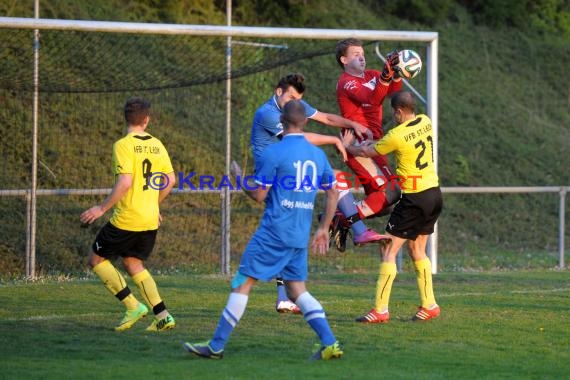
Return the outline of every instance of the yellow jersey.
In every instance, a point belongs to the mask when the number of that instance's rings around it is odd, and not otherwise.
[[[138,133],[132,132],[115,142],[113,146],[113,155],[112,162],[115,182],[120,174],[132,174],[132,185],[128,191],[115,206],[110,220],[113,225],[121,229],[131,231],[142,231],[158,229],[159,207],[159,188],[152,186],[151,176],[161,173],[168,174],[174,171],[167,151],[161,141],[147,133]]]
[[[374,147],[377,152],[383,156],[394,151],[397,165],[396,173],[400,180],[403,193],[416,193],[431,188],[439,186],[439,180],[434,163],[433,134],[431,121],[428,116],[421,114],[414,119],[407,121],[393,128],[380,140],[376,143]]]

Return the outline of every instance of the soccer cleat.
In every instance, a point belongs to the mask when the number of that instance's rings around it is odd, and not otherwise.
[[[341,252],[344,252],[346,249],[346,243],[348,235],[351,231],[350,227],[351,225],[350,223],[338,209],[334,215],[329,228],[329,248],[334,244],[336,249]],[[319,214],[318,219],[320,221],[322,217],[322,214]]]
[[[338,341],[328,346],[323,346],[318,349],[311,357],[312,360],[326,360],[340,358],[344,353],[341,346]]]
[[[355,236],[353,241],[354,245],[358,246],[363,245],[368,243],[379,242],[384,244],[390,241],[390,236],[380,234],[368,228],[368,230],[361,234]]]
[[[164,318],[160,319],[154,318],[152,322],[146,329],[146,331],[158,332],[173,329],[176,325],[176,323],[173,317],[169,314]]]
[[[334,234],[332,241],[333,241],[336,249],[340,252],[344,252],[346,249],[346,244],[348,236],[350,233],[351,229],[346,227],[342,226],[338,228],[338,229]]]
[[[183,347],[189,352],[203,358],[216,359],[222,359],[224,350],[222,349],[218,351],[213,350],[210,345],[210,340],[205,342],[192,344],[187,342],[183,343]]]
[[[386,311],[382,313],[377,312],[374,308],[366,314],[355,319],[356,322],[365,323],[388,323],[390,318],[389,311]]]
[[[276,311],[280,313],[284,313],[301,314],[301,311],[299,307],[294,303],[289,300],[285,300],[287,301],[278,301],[276,304]]]
[[[348,235],[351,231],[350,227],[351,225],[350,223],[341,212],[337,210],[334,215],[329,228],[329,240],[331,245],[334,244],[336,249],[341,252],[344,252],[346,249],[346,243]]]
[[[137,321],[146,316],[148,312],[148,308],[143,304],[139,302],[137,309],[131,310],[127,310],[124,316],[119,325],[115,327],[115,331],[123,331],[128,329],[132,327]]]
[[[440,314],[440,309],[438,305],[436,305],[429,309],[420,306],[418,307],[418,311],[416,313],[412,318],[413,321],[427,321],[434,318],[438,317]]]

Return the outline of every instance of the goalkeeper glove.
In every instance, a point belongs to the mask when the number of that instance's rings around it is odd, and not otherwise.
[[[398,72],[394,69],[399,62],[398,50],[395,50],[387,55],[383,70],[379,78],[384,82],[389,83],[394,76]]]

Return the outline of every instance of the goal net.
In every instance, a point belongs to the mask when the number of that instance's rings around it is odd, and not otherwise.
[[[437,121],[437,88],[435,80],[437,48],[437,33],[201,26],[0,18],[0,128],[3,136],[0,153],[4,159],[0,196],[0,265],[6,273],[19,274],[33,256],[36,274],[83,271],[93,237],[110,215],[106,215],[86,229],[80,228],[79,213],[105,198],[113,183],[110,164],[112,144],[125,133],[122,109],[126,99],[136,94],[152,101],[152,118],[149,132],[162,140],[170,153],[177,177],[184,179],[162,206],[164,220],[150,263],[154,268],[211,273],[233,271],[244,247],[259,221],[263,209],[238,192],[231,194],[231,199],[216,186],[226,173],[228,158],[237,160],[249,174],[254,169],[248,143],[253,112],[273,94],[274,87],[281,76],[290,72],[302,72],[307,80],[306,100],[320,111],[338,113],[334,88],[340,72],[333,55],[336,41],[350,36],[364,39],[369,68],[381,68],[382,62],[374,55],[375,43],[384,54],[396,48],[412,48],[424,56],[424,71],[413,82],[417,90],[427,95],[426,111]],[[371,248],[359,248],[359,255],[331,253],[327,259],[312,258],[311,269],[317,271],[376,270],[377,252]],[[33,136],[33,121],[37,119],[37,166],[33,173]],[[308,130],[335,135],[335,130],[310,122]],[[343,164],[335,152],[326,148],[333,167],[344,168]],[[39,30],[38,56],[35,61],[34,30]],[[372,227],[382,230],[386,219],[371,221]],[[37,118],[32,114],[34,94],[38,96]],[[29,252],[31,230],[35,231],[33,252]],[[35,194],[30,192],[33,175],[38,182]],[[34,67],[38,69],[38,87],[34,86]],[[30,221],[30,204],[35,208],[35,219]]]

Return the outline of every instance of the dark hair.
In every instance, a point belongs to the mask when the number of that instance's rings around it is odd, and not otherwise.
[[[125,105],[124,109],[124,113],[125,119],[128,125],[142,125],[144,121],[145,117],[150,116],[150,111],[151,103],[148,101],[140,97],[133,97],[128,99]]]
[[[306,119],[306,114],[305,109],[303,105],[300,100],[289,100],[283,108],[283,112],[280,118],[282,123],[284,123],[284,127],[287,128],[291,125],[298,126]]]
[[[344,69],[344,66],[340,59],[341,57],[346,55],[348,48],[352,46],[363,46],[363,44],[361,40],[354,38],[347,38],[349,39],[342,40],[337,43],[335,51],[337,63],[341,66],[340,67]]]
[[[299,94],[303,94],[305,90],[305,86],[304,82],[305,80],[304,76],[300,73],[290,73],[280,79],[277,85],[277,88],[281,88],[285,92],[289,87],[293,87]]]
[[[415,112],[416,104],[415,99],[411,93],[406,91],[401,91],[392,95],[391,102],[391,107],[394,109],[399,108],[413,112]]]

